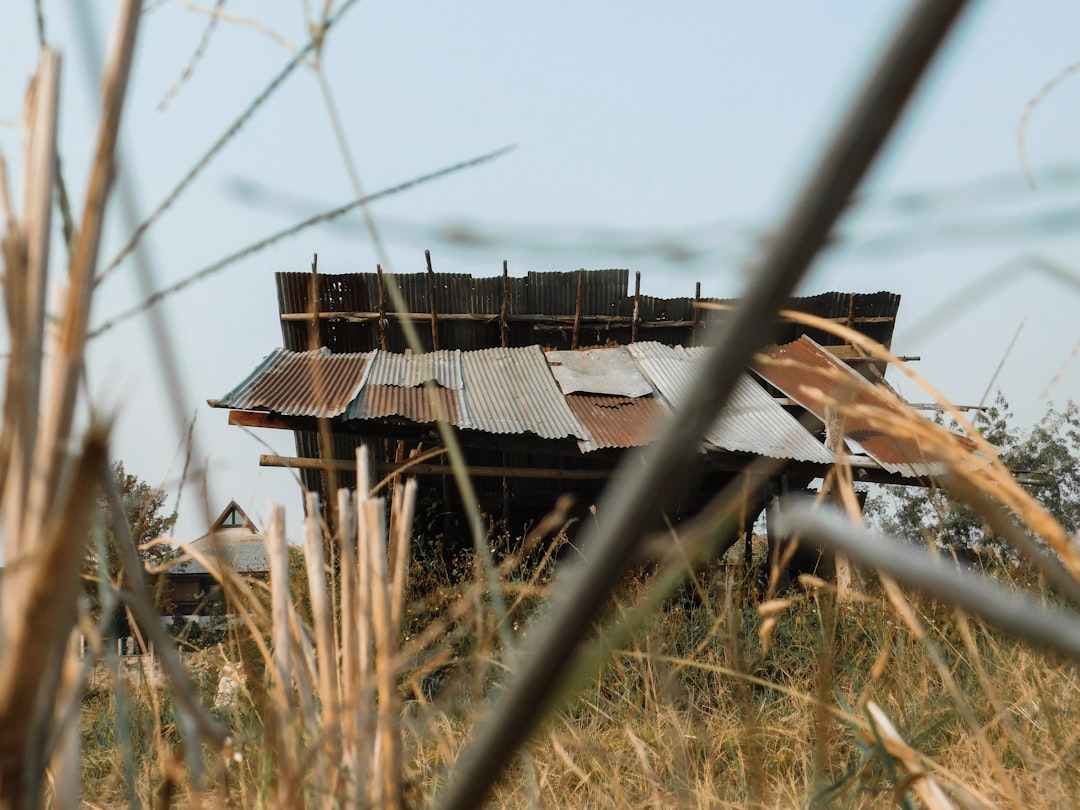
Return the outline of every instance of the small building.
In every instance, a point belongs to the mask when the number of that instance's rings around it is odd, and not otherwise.
[[[229,410],[229,424],[294,431],[297,457],[263,456],[262,465],[299,468],[306,488],[320,492],[329,517],[336,486],[355,487],[355,449],[362,443],[370,448],[373,471],[381,478],[396,473],[418,476],[450,514],[460,510],[437,421],[454,430],[474,482],[473,493],[483,513],[516,530],[544,516],[562,492],[572,493],[581,509],[593,504],[627,452],[651,442],[698,374],[706,350],[697,344],[706,322],[722,321],[739,302],[700,297],[661,299],[628,292],[628,271],[606,270],[486,278],[434,273],[396,276],[407,310],[388,311],[382,274],[278,274],[278,297],[284,347],[274,350],[238,386],[209,405]],[[772,493],[800,489],[829,471],[840,455],[861,480],[921,485],[942,467],[935,451],[908,437],[933,426],[910,411],[884,380],[885,365],[827,331],[777,322],[775,340],[741,376],[734,394],[704,438],[676,503],[657,506],[676,519],[695,513],[755,459],[773,459],[753,508],[762,509]],[[849,327],[889,347],[900,296],[835,292],[787,301],[786,307]],[[425,354],[413,355],[405,344],[401,324],[408,319],[418,326]],[[917,421],[909,432],[885,429],[873,413]],[[828,410],[850,404],[837,436],[827,436]]]
[[[264,538],[250,518],[235,501],[231,501],[213,523],[207,534],[191,543],[189,553],[184,560],[171,567],[167,572],[168,588],[167,595],[173,615],[184,616],[206,615],[223,600],[219,584],[206,565],[216,561],[226,565],[238,575],[266,580],[269,573],[269,561]]]

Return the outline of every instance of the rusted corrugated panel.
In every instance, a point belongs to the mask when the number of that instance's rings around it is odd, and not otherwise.
[[[543,438],[557,439],[571,436],[583,440],[591,439],[588,433],[571,411],[556,382],[539,347],[493,349],[464,353],[462,359],[465,410],[474,427],[479,430],[500,434],[532,433]]]
[[[900,296],[891,292],[860,293],[827,292],[813,296],[790,298],[782,305],[782,309],[789,309],[813,315],[847,325],[886,346],[890,346],[895,327],[895,321],[900,302]],[[809,328],[801,324],[782,321],[777,325],[775,333],[778,344],[784,344],[798,339],[803,334],[807,334],[820,345],[834,345],[844,343],[842,339],[823,331]],[[715,303],[730,307],[742,305],[740,299],[713,299]],[[720,312],[719,319],[726,316]]]
[[[342,414],[360,389],[371,356],[367,354],[332,354],[324,349],[312,352],[293,352],[283,349],[276,349],[238,386],[214,404],[218,406],[247,410],[265,410],[288,416],[334,417]]]
[[[443,388],[458,390],[462,388],[461,368],[460,364],[461,352],[457,350],[444,350],[420,355],[409,355],[378,351],[373,356],[368,381],[368,385],[380,385],[410,387],[420,386],[428,379],[433,379]]]
[[[635,397],[573,393],[566,396],[566,401],[573,413],[592,436],[591,440],[579,441],[579,448],[585,453],[604,448],[627,448],[647,445],[655,439],[661,419],[668,410],[661,400],[650,395]]]
[[[936,429],[931,423],[909,409],[890,392],[869,382],[808,337],[804,336],[792,343],[770,347],[752,367],[759,375],[824,421],[827,405],[839,408],[843,417],[845,435],[857,443],[885,469],[908,477],[935,474],[943,469],[941,461],[909,435]],[[900,428],[905,423],[914,424],[914,430],[906,431]]]
[[[835,460],[834,455],[766,392],[746,374],[742,373],[728,402],[705,436],[706,440],[719,449],[822,464],[832,464]],[[647,342],[631,344],[628,348],[640,368],[672,408],[685,396],[699,371],[702,355],[707,349],[686,349]]]
[[[401,417],[417,423],[431,423],[436,421],[437,413],[428,392],[423,386],[411,387],[372,384],[368,382],[349,406],[344,416],[345,420],[377,419],[394,416]],[[462,428],[471,427],[467,420],[462,420],[459,400],[461,391],[436,387],[435,395],[441,403],[445,415],[450,423]]]
[[[551,351],[546,353],[546,359],[556,380],[564,394],[583,393],[615,395],[625,397],[639,397],[653,394],[653,388],[642,375],[627,350],[621,347],[571,351]]]

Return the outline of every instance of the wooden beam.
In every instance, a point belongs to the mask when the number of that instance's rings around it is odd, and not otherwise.
[[[430,321],[431,313],[360,311],[325,311],[318,313],[318,318],[324,320],[341,319],[360,323],[377,320],[381,317],[401,320]],[[507,313],[506,322],[564,323],[572,326],[576,316],[527,313]],[[496,322],[501,320],[501,312],[491,313],[448,313],[438,314],[439,321],[463,321]],[[632,325],[634,319],[632,315],[583,315],[578,320],[584,324],[593,324]],[[659,328],[677,326],[692,326],[701,320],[670,320],[642,321],[639,328]],[[279,318],[283,321],[304,321],[312,319],[314,313],[308,312],[280,313]],[[893,318],[886,316],[869,316],[854,318],[856,324],[865,324],[891,322]],[[831,322],[846,323],[846,318],[824,318]]]
[[[228,425],[255,428],[264,428],[294,430],[316,430],[315,424],[303,425],[308,419],[303,417],[297,418],[289,418],[266,412],[256,411],[229,410]]]
[[[604,480],[612,477],[614,471],[610,469],[552,469],[525,467],[466,466],[465,471],[469,476],[479,478],[514,478],[578,480]],[[343,460],[324,460],[309,458],[288,457],[263,453],[260,457],[260,466],[296,469],[315,469],[355,470],[355,461]],[[455,474],[451,465],[430,464],[388,463],[384,462],[377,464],[380,474],[392,473],[400,469],[410,475],[446,477]]]

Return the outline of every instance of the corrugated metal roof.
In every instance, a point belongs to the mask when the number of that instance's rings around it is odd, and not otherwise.
[[[706,435],[706,440],[719,449],[824,464],[835,462],[834,455],[766,392],[747,375],[742,373],[726,405]],[[647,342],[629,345],[628,349],[643,372],[673,409],[690,388],[706,349],[688,349]]]
[[[457,427],[497,434],[533,434],[544,439],[576,438],[583,453],[599,449],[641,446],[653,440],[659,416],[677,405],[697,375],[705,349],[687,349],[648,342],[622,347],[545,354],[536,346],[463,352],[444,351],[427,359],[379,352],[368,355],[330,355],[324,352],[296,354],[280,350],[265,360],[240,387],[215,404],[222,407],[271,410],[284,416],[341,415],[345,421],[399,417],[419,423],[432,423],[437,414],[422,384],[408,385],[430,373],[447,384],[435,388],[449,421]],[[705,447],[827,465],[835,461],[833,454],[751,378],[743,373],[727,406],[707,433]],[[310,381],[316,372],[325,375],[333,401],[325,407]],[[565,394],[554,376],[562,374]]]
[[[501,333],[498,322],[505,286],[509,296],[509,314],[563,319],[563,323],[509,322],[508,346],[539,344],[570,349],[571,332],[562,326],[575,311],[579,271],[564,272],[530,272],[526,277],[502,276],[477,277],[458,273],[409,273],[393,275],[410,313],[430,313],[430,294],[433,286],[439,315],[468,314],[485,317],[455,320],[439,317],[437,328],[439,346],[471,351],[500,345]],[[276,277],[280,314],[341,312],[342,318],[320,318],[316,339],[334,352],[368,351],[380,346],[381,330],[376,320],[355,320],[348,313],[375,312],[379,309],[380,281],[377,273],[316,274],[304,273],[278,273]],[[582,323],[579,336],[581,342],[629,344],[632,332],[628,317],[634,312],[634,297],[628,294],[629,270],[586,270],[581,276],[583,291],[582,316],[621,316],[625,321]],[[900,296],[885,292],[867,294],[831,292],[815,296],[787,300],[785,307],[844,322],[887,346],[891,343]],[[695,310],[693,297],[658,298],[642,294],[637,305],[641,336],[669,344],[689,344],[695,339],[694,321],[706,322],[727,317],[722,311]],[[311,345],[312,320],[281,320],[284,347],[300,352]],[[778,341],[787,342],[806,332],[824,346],[843,342],[828,334],[789,323],[778,323]],[[384,327],[388,350],[402,352],[407,347],[401,327],[392,313]],[[386,290],[390,273],[383,276],[381,296],[388,314],[395,309]],[[432,348],[430,325],[421,323],[418,332],[427,349]],[[739,300],[702,299],[737,307]],[[312,305],[313,284],[317,301]]]
[[[428,379],[433,379],[443,388],[458,390],[462,388],[461,366],[460,362],[461,352],[457,350],[443,350],[419,355],[410,355],[376,351],[371,362],[368,384],[407,387],[421,386]]]
[[[930,451],[896,426],[905,422],[915,423],[914,436],[933,427],[931,423],[908,408],[890,392],[869,382],[805,335],[794,342],[769,348],[753,366],[756,373],[824,421],[826,406],[838,406],[842,411],[845,434],[888,471],[910,477],[940,473],[945,467]],[[881,415],[878,419],[872,415],[875,411]]]
[[[422,386],[406,387],[391,385],[376,385],[368,382],[343,414],[346,420],[376,419],[385,417],[398,416],[420,423],[430,423],[437,421],[437,413],[431,401],[429,392]],[[435,391],[448,421],[458,427],[464,428],[471,427],[468,419],[464,418],[460,402],[461,391],[438,387]]]
[[[316,351],[298,352],[276,349],[238,386],[221,398],[219,406],[247,410],[262,410],[298,416],[332,417],[341,415],[360,390],[370,354],[332,354],[324,348]]]
[[[466,383],[464,393],[467,412],[475,429],[500,434],[532,433],[544,438],[554,439],[570,437],[588,441],[589,435],[570,409],[555,380],[539,347],[532,346],[512,349],[490,349],[462,354],[462,366]]]
[[[653,394],[652,386],[642,375],[628,351],[622,347],[573,351],[551,351],[546,353],[546,359],[556,380],[564,394],[583,393],[615,395],[625,397],[639,397]]]
[[[244,526],[240,526],[218,530],[190,543],[191,548],[202,555],[219,560],[238,574],[260,574],[269,572],[269,563],[263,537]],[[171,575],[204,575],[209,573],[205,565],[197,560],[189,559],[172,566],[167,573]]]
[[[579,441],[579,448],[585,453],[604,448],[627,448],[647,445],[654,440],[662,418],[669,411],[659,398],[651,396],[634,397],[577,393],[566,395],[566,401],[571,410],[593,438]]]

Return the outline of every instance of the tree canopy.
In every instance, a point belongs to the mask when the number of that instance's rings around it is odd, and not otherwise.
[[[1060,410],[1051,405],[1036,425],[1029,429],[1018,428],[1007,401],[999,394],[993,406],[978,414],[974,423],[987,440],[998,449],[1002,461],[1011,471],[1035,482],[1025,485],[1034,498],[1071,534],[1080,530],[1080,405],[1070,400]],[[867,516],[872,522],[894,535],[913,542],[930,542],[963,555],[971,555],[991,551],[1015,558],[1015,553],[993,537],[978,515],[970,508],[953,500],[940,489],[890,486],[868,501]]]
[[[137,548],[149,541],[170,533],[177,519],[177,512],[165,512],[166,493],[161,489],[154,487],[126,470],[123,461],[113,462],[112,469],[120,493],[124,511],[122,518],[130,526]],[[121,569],[114,530],[114,514],[103,492],[98,498],[99,526],[103,534],[103,548],[107,557],[104,566],[111,581],[123,585],[119,574]],[[87,590],[93,601],[97,603],[100,570],[96,556],[97,543],[91,542],[86,571]],[[149,549],[138,548],[138,554],[147,568],[156,568],[177,553],[169,546],[157,546]],[[151,587],[160,594],[162,576],[150,578]],[[122,614],[117,620],[118,632],[124,634],[126,623]]]

